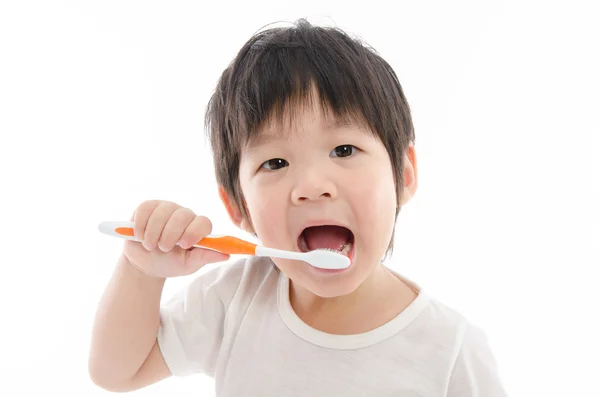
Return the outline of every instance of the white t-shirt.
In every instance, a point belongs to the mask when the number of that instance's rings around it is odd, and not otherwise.
[[[220,397],[261,396],[293,397],[302,396],[435,397],[439,396],[464,397],[507,397],[499,378],[495,361],[483,331],[471,324],[457,312],[429,296],[415,283],[394,272],[418,293],[418,297],[398,316],[377,329],[359,335],[332,335],[311,328],[296,315],[289,302],[289,280],[283,273],[275,270],[270,257],[249,257],[222,264],[201,274],[187,287],[162,306],[158,340],[161,351],[173,375],[180,376],[202,373],[215,378],[216,395]]]

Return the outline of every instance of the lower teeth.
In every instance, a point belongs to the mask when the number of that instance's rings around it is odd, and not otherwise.
[[[342,254],[348,254],[350,250],[352,244],[351,242],[347,242],[341,247],[337,251],[341,253]]]

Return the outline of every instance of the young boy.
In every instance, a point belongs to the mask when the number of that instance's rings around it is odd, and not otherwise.
[[[166,278],[192,274],[205,264],[229,260],[229,255],[190,246],[211,232],[212,226],[207,214],[197,214],[172,202],[147,200],[138,207],[132,219],[142,243],[127,241],[99,307],[92,337],[89,366],[91,379],[100,387],[114,391],[133,391],[174,375],[201,373],[214,377],[217,396],[506,396],[484,333],[458,313],[426,294],[418,285],[382,264],[386,256],[392,252],[396,219],[401,208],[415,193],[418,181],[413,128],[409,107],[395,72],[380,56],[338,29],[313,26],[303,19],[290,28],[275,28],[258,33],[248,41],[220,78],[206,115],[220,196],[234,224],[259,239],[263,246],[295,251],[306,251],[326,247],[339,250],[351,259],[350,268],[334,271],[319,270],[305,262],[264,257],[244,257],[205,272],[162,307],[161,295]]]

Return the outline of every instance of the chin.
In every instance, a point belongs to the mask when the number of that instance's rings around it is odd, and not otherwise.
[[[313,274],[303,272],[300,274],[292,272],[290,279],[300,287],[309,291],[313,294],[322,298],[335,298],[351,294],[360,286],[363,280],[359,278],[359,275],[354,272],[349,272],[336,277],[317,277]]]
[[[352,262],[348,268],[336,270],[328,270],[316,268],[305,262],[282,259],[273,259],[282,272],[299,287],[306,290],[319,297],[324,298],[335,298],[351,294],[357,290],[364,281],[373,271],[374,267],[365,268],[366,263],[361,260],[364,255],[357,248],[353,243],[348,256]]]

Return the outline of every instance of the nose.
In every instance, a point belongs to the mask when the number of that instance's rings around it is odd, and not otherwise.
[[[308,174],[306,172],[301,175],[298,175],[298,181],[292,189],[291,198],[293,203],[297,205],[307,202],[328,199],[332,199],[337,197],[337,190],[335,185],[332,180],[321,171],[315,169]]]

